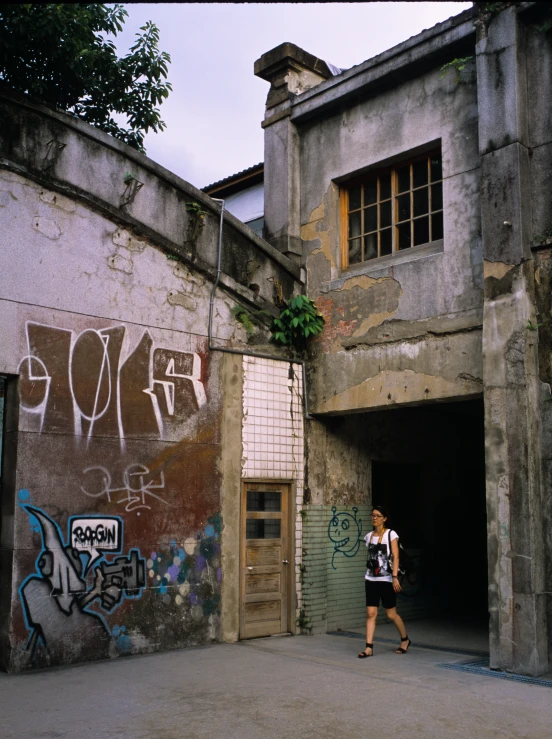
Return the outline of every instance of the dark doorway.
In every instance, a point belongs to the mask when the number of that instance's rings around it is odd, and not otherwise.
[[[15,454],[17,434],[17,409],[19,404],[17,394],[17,378],[0,376],[0,669],[7,670],[11,645],[11,636],[9,626],[9,620],[12,598],[13,535],[6,524],[7,521],[13,522],[14,513],[15,485]]]
[[[381,458],[373,462],[372,479],[372,501],[384,505],[390,510],[392,527],[399,533],[402,543],[416,564],[414,577],[407,584],[399,606],[406,618],[441,617],[457,621],[480,622],[488,620],[487,591],[487,543],[485,489],[483,400],[476,400],[375,413],[365,417],[371,427],[380,418],[378,444],[374,446],[374,453]]]
[[[4,418],[5,416],[5,388],[6,384],[4,376],[0,375],[0,533],[2,529],[2,515],[4,499],[3,492],[4,473],[3,466],[3,452],[4,444],[5,422]]]

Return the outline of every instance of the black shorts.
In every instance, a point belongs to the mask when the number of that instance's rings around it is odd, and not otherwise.
[[[366,607],[378,607],[381,599],[382,604],[385,609],[396,608],[396,594],[394,590],[392,582],[380,582],[368,580],[365,579]]]

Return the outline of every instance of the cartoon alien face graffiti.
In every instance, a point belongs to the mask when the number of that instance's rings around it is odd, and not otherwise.
[[[334,514],[329,523],[328,528],[328,536],[334,545],[335,551],[339,551],[343,553],[348,553],[358,548],[358,544],[360,533],[359,521],[356,518],[356,509],[354,509],[354,516],[347,512],[336,512],[335,506],[332,510]]]

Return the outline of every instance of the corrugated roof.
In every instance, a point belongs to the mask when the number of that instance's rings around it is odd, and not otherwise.
[[[201,188],[202,191],[209,195],[209,190],[219,189],[230,185],[237,181],[245,179],[253,175],[261,173],[264,169],[264,162],[259,163],[221,180]]]

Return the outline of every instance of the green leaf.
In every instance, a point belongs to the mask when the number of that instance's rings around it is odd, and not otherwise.
[[[83,4],[45,4],[0,4],[0,80],[12,88],[37,98],[50,107],[64,110],[103,130],[136,149],[143,151],[144,134],[151,130],[157,133],[165,128],[158,106],[167,96],[171,86],[167,80],[169,56],[158,49],[159,32],[155,24],[148,22],[142,28],[129,52],[123,57],[118,57],[113,39],[123,28],[127,13],[121,5]],[[114,119],[114,113],[123,119],[119,122]]]
[[[299,295],[290,300],[288,306],[283,308],[278,318],[273,321],[273,331],[272,340],[276,342],[294,346],[299,352],[305,348],[307,339],[322,332],[324,324],[324,318],[317,310],[315,304],[307,296]]]

